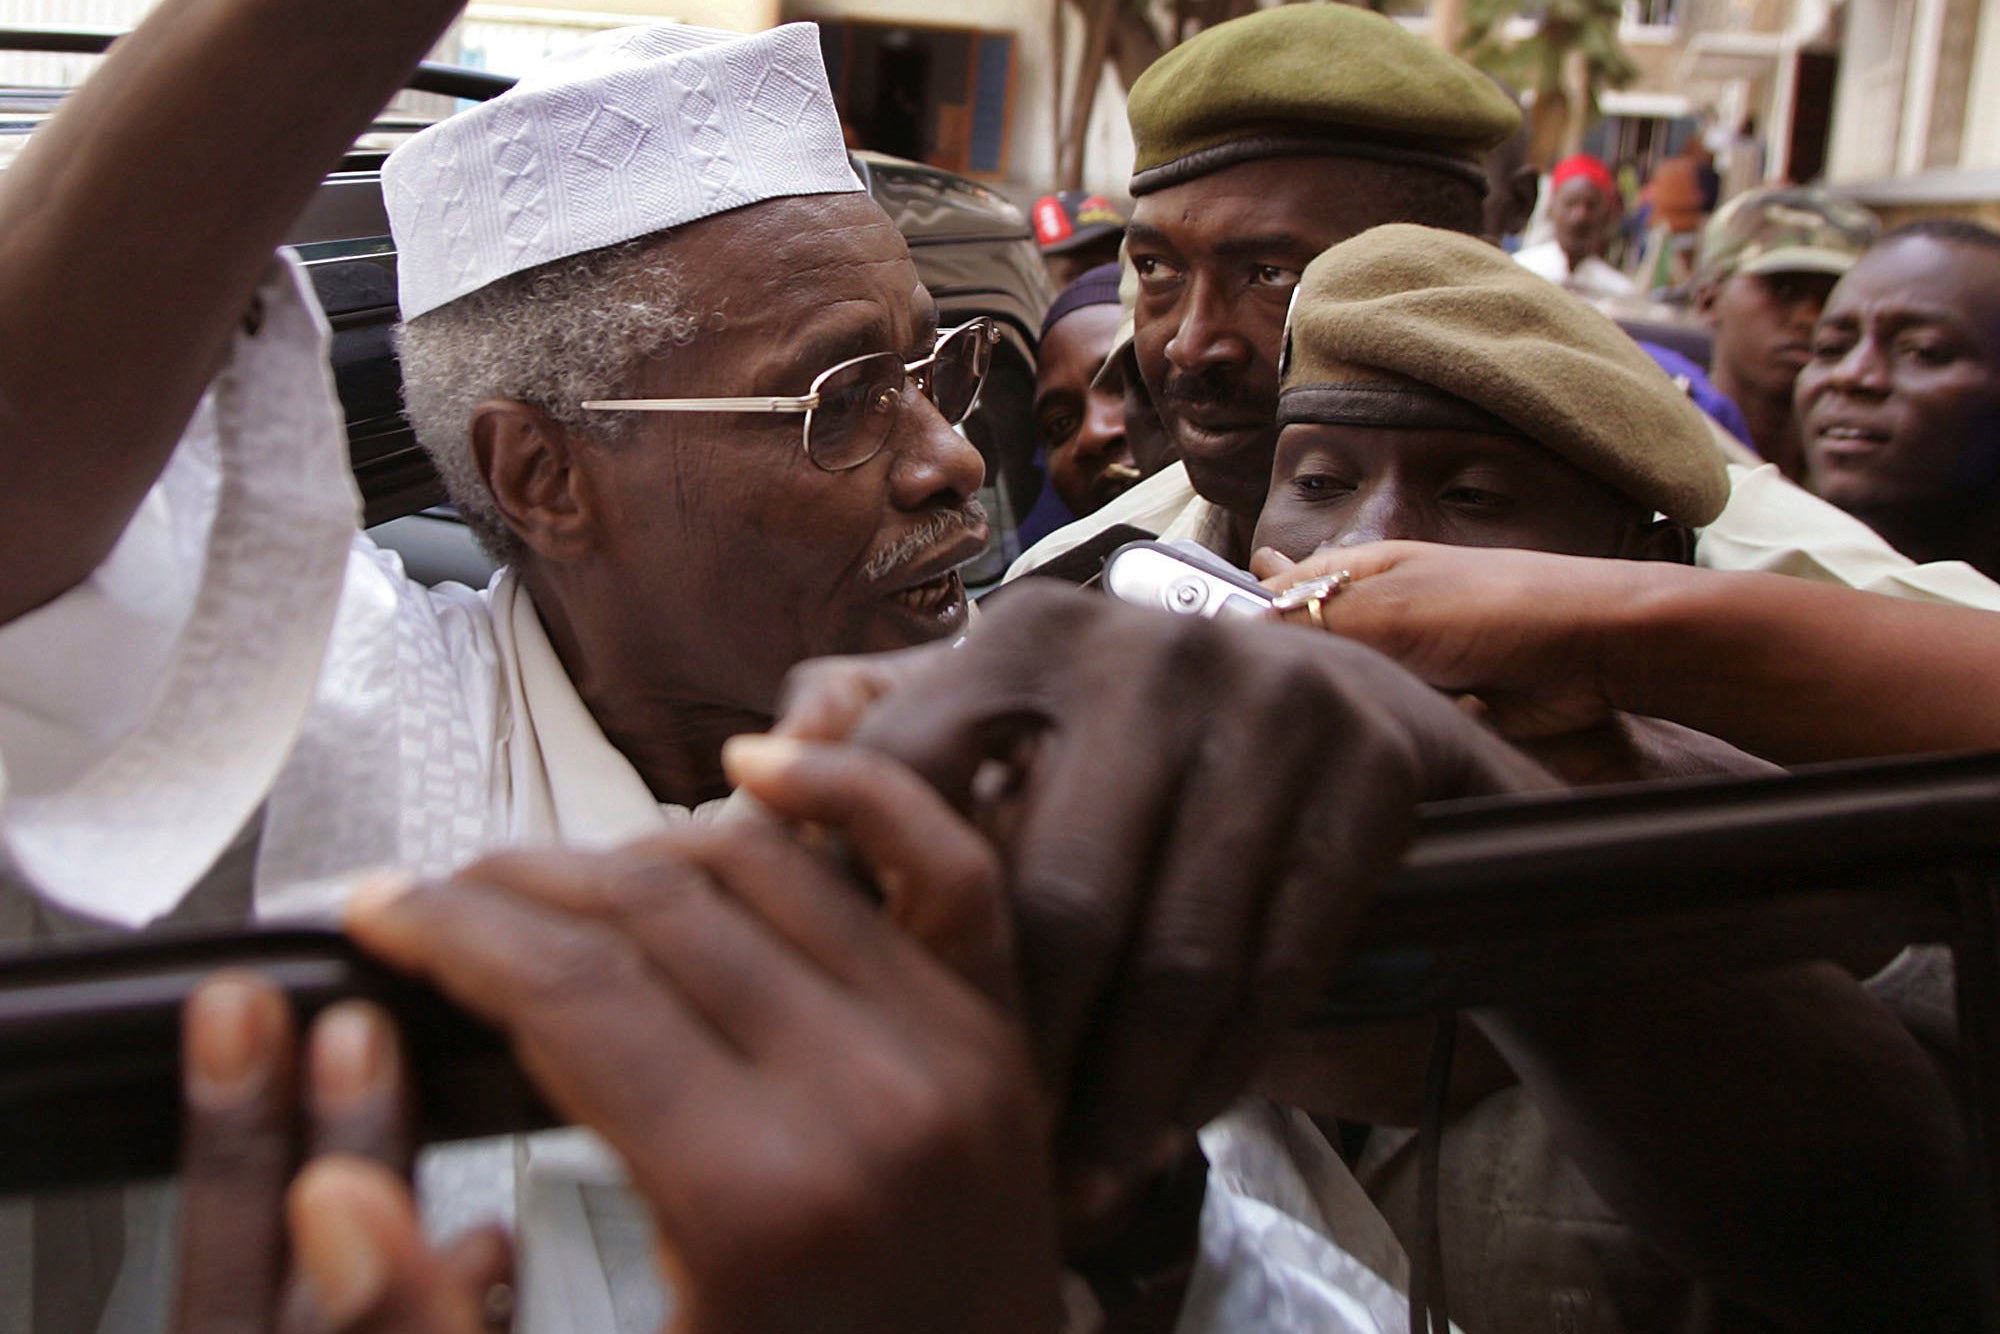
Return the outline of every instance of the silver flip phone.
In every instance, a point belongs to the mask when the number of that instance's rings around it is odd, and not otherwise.
[[[1117,548],[1106,561],[1101,578],[1107,591],[1121,600],[1137,605],[1159,608],[1179,614],[1214,618],[1220,616],[1269,616],[1272,596],[1252,577],[1197,544],[1182,540],[1166,541],[1136,541]]]

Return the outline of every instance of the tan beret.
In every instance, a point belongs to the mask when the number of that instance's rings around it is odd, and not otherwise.
[[[1131,87],[1127,106],[1137,153],[1130,192],[1140,196],[1248,159],[1325,154],[1417,163],[1456,175],[1485,190],[1480,156],[1517,130],[1521,115],[1510,99],[1473,67],[1381,15],[1347,4],[1288,4],[1218,24],[1163,55]]]
[[[1535,441],[1640,503],[1688,527],[1711,523],[1729,498],[1727,474],[1702,412],[1641,348],[1600,312],[1476,238],[1406,223],[1370,229],[1322,253],[1304,271],[1287,321],[1278,420],[1511,431]]]

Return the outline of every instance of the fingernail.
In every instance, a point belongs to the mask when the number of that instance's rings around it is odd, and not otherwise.
[[[1292,567],[1296,562],[1275,549],[1270,547],[1260,547],[1253,553],[1252,560],[1253,567],[1263,568],[1275,573]]]
[[[366,1216],[333,1177],[322,1176],[313,1181],[302,1177],[293,1200],[293,1237],[298,1280],[293,1312],[304,1317],[300,1323],[309,1330],[333,1330],[349,1327],[381,1301],[386,1290],[389,1267]],[[328,1170],[323,1166],[307,1168],[308,1175]]]
[[[310,1050],[313,1098],[320,1112],[337,1114],[378,1096],[389,1080],[393,1060],[389,1035],[379,1015],[363,1005],[348,1003],[330,1009],[315,1023]]]
[[[725,775],[737,786],[778,779],[796,763],[803,750],[802,744],[793,738],[768,734],[741,734],[727,739],[721,752]]]
[[[417,887],[418,879],[412,872],[398,868],[383,868],[363,874],[354,882],[346,898],[345,909],[348,916],[366,913],[383,907],[405,896]]]
[[[285,1001],[274,989],[248,977],[225,975],[205,982],[191,998],[183,1021],[188,1094],[208,1106],[225,1106],[240,1103],[260,1093],[269,1083],[285,1021]]]

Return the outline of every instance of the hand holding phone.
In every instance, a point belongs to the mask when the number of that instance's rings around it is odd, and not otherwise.
[[[1131,542],[1115,550],[1105,563],[1102,579],[1107,592],[1125,602],[1203,618],[1271,616],[1271,594],[1252,577],[1197,544],[1183,540]]]

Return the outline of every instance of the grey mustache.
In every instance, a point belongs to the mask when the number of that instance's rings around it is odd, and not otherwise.
[[[916,529],[871,556],[862,570],[864,578],[870,582],[883,582],[905,565],[923,556],[947,539],[960,533],[977,531],[986,524],[986,514],[982,504],[974,497],[960,507],[938,511]]]

